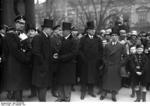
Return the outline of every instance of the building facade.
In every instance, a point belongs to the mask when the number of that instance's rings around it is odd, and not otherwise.
[[[134,0],[133,4],[132,2],[131,4],[130,2],[126,4],[123,2],[116,2],[114,6],[110,5],[106,12],[106,16],[108,16],[111,14],[116,13],[119,15],[123,16],[124,21],[125,20],[128,20],[130,28],[132,29],[136,29],[140,31],[148,31],[150,28],[150,0]],[[100,20],[99,15],[101,11],[101,6],[99,3],[100,0],[93,0],[95,1],[95,5],[93,6],[94,5],[90,2],[85,2],[85,4],[83,4],[82,3],[83,9],[80,4],[78,4],[78,0],[73,1],[75,2],[74,5],[70,5],[70,4],[69,0],[61,0],[61,3],[60,0],[55,0],[57,1],[55,4],[55,12],[63,18],[61,21],[67,21],[71,22],[76,26],[80,27],[82,29],[81,27],[84,27],[85,22],[87,21],[87,16],[86,18],[83,8],[84,8],[86,12],[87,12],[89,16],[89,20],[96,20],[96,18]],[[41,6],[41,7],[37,9],[36,7],[36,11],[40,10],[43,15],[41,16],[47,17],[44,15],[46,15],[45,11],[47,11],[48,7],[46,10],[45,5],[45,3],[41,4],[37,4]],[[102,0],[106,2],[103,2],[104,5],[102,6],[107,6],[107,2],[110,0]],[[108,22],[111,21],[111,16],[109,20],[108,18]],[[95,8],[97,13],[96,15],[95,10]],[[36,6],[37,8],[37,5]]]

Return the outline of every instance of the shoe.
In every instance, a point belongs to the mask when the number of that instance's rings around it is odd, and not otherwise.
[[[22,102],[23,101],[22,97],[21,99],[16,99],[17,102]]]
[[[136,97],[137,97],[135,101],[133,102],[140,102],[141,98],[141,96],[140,91],[136,91]]]
[[[32,98],[36,97],[36,94],[32,94],[28,96],[28,98]]]
[[[117,101],[116,97],[116,93],[114,92],[112,92],[112,101],[116,102]]]
[[[100,100],[104,100],[105,98],[105,96],[100,96]]]
[[[116,97],[112,97],[112,101],[116,102],[117,101]]]
[[[130,97],[133,98],[135,97],[135,94],[131,94]]]
[[[62,99],[57,99],[56,102],[64,102],[66,100]]]
[[[82,92],[81,95],[80,99],[83,100],[84,100],[86,94]]]
[[[146,92],[142,92],[142,102],[146,102]]]
[[[70,97],[66,97],[64,101],[66,102],[70,102]]]
[[[140,99],[137,99],[133,102],[140,102]]]
[[[90,96],[95,97],[97,96],[93,93],[88,93]]]

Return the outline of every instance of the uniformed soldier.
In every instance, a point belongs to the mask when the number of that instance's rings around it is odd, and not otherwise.
[[[15,30],[9,31],[6,35],[4,39],[4,57],[3,55],[4,60],[4,64],[3,83],[3,87],[2,85],[3,90],[13,91],[15,98],[13,98],[17,101],[22,101],[22,90],[29,88],[30,88],[30,82],[28,77],[30,72],[27,67],[29,62],[30,62],[30,55],[31,53],[29,49],[25,44],[27,37],[28,36],[24,33],[25,23],[25,18],[22,16],[17,16],[15,19]],[[25,47],[27,48],[24,48]]]

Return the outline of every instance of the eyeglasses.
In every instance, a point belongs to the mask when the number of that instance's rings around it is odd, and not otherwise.
[[[24,25],[25,25],[25,23],[19,22],[18,21],[19,24]]]

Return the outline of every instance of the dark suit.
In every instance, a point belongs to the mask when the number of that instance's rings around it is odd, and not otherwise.
[[[30,83],[31,81],[29,80],[30,70],[26,67],[28,67],[30,60],[31,53],[29,49],[25,51],[21,50],[26,48],[24,48],[25,44],[22,42],[27,42],[25,41],[20,41],[20,38],[19,38],[17,33],[15,31],[13,32],[7,33],[3,43],[4,43],[4,53],[3,57],[4,65],[3,80],[4,82],[2,88],[3,86],[3,90],[17,91],[16,92],[17,96],[18,95],[16,99],[21,101],[21,90],[25,89],[30,88]],[[18,93],[19,91],[20,93]]]
[[[101,39],[95,36],[94,35],[93,39],[90,39],[88,33],[85,37],[81,38],[79,48],[79,52],[81,59],[82,63],[81,70],[80,74],[82,75],[80,77],[82,86],[81,89],[82,92],[86,92],[85,86],[89,86],[89,93],[92,93],[93,92],[93,88],[94,84],[96,84],[98,72],[98,67],[102,64],[99,64],[102,59],[103,51],[103,49]]]
[[[146,78],[147,75],[145,74],[148,74],[147,71],[148,73],[147,69],[148,71],[147,65],[148,67],[148,58],[144,53],[142,54],[135,54],[132,59],[131,62],[131,67],[133,75],[133,81],[135,86],[138,86],[140,81],[141,86],[146,86],[147,80],[146,81],[147,76]],[[142,75],[140,76],[135,73],[138,72],[142,72]],[[140,66],[140,69],[136,69],[136,66]]]
[[[58,92],[58,86],[56,82],[56,76],[58,72],[58,67],[59,63],[57,59],[56,61],[53,57],[54,53],[58,53],[60,49],[61,45],[61,41],[62,37],[59,35],[54,35],[50,38],[51,42],[50,40],[51,52],[51,58],[50,67],[53,72],[52,79],[52,92],[53,96],[58,96],[57,90]]]
[[[0,91],[1,93],[2,84],[1,86],[2,80],[2,59],[0,62]],[[0,58],[2,58],[2,44],[3,38],[0,33]]]
[[[2,54],[2,40],[3,38],[0,33],[0,58]]]
[[[150,84],[150,51],[147,55],[148,59],[146,60],[148,61],[146,65],[146,69],[145,76],[146,74],[145,78],[146,76],[146,82]]]
[[[122,58],[121,60],[122,55],[125,55],[126,53],[125,47],[119,43],[115,44],[117,45],[112,45],[112,43],[108,43],[110,44],[106,45],[104,52],[104,58],[105,66],[105,70],[103,78],[103,88],[104,90],[113,91],[117,92],[120,88],[121,86],[121,82],[120,69],[123,62]]]
[[[47,36],[42,32],[40,34],[34,37],[32,42],[33,56],[33,69],[32,80],[32,84],[36,86],[39,90],[39,100],[41,101],[45,101],[46,99],[46,90],[50,85],[51,87],[51,79],[52,73],[50,69],[50,41],[49,37],[45,37]]]
[[[76,79],[75,75],[76,71],[76,61],[75,61],[77,50],[77,45],[75,40],[72,36],[71,34],[68,39],[63,38],[62,40],[62,44],[60,50],[58,54],[59,54],[59,59],[58,57],[59,63],[59,67],[57,75],[57,82],[60,86],[61,95],[61,99],[65,99],[66,101],[66,99],[70,101],[71,89],[71,85],[75,83]]]

